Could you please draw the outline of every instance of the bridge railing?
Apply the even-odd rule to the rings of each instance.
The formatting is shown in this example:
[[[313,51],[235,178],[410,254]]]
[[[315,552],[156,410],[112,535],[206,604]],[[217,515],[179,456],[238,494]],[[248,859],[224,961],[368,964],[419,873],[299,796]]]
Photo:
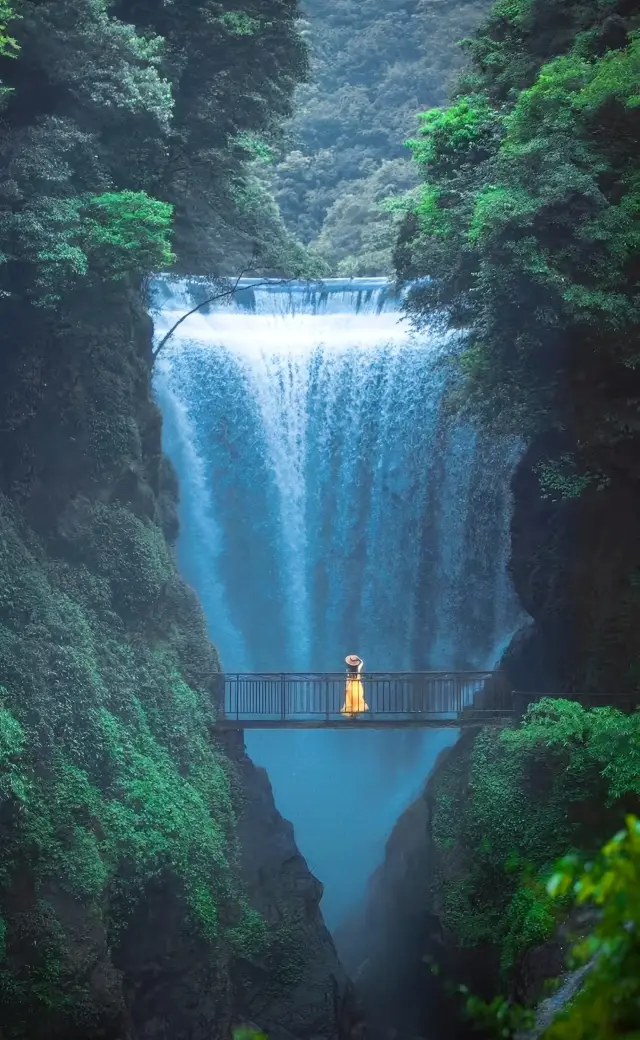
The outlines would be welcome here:
[[[363,693],[368,710],[362,715],[380,719],[459,716],[468,711],[479,712],[483,714],[511,713],[513,709],[511,688],[502,673],[493,671],[445,672],[386,672],[366,673],[361,676]],[[239,722],[260,719],[275,721],[340,718],[345,704],[346,674],[342,671],[333,673],[227,673],[224,677],[224,715]]]

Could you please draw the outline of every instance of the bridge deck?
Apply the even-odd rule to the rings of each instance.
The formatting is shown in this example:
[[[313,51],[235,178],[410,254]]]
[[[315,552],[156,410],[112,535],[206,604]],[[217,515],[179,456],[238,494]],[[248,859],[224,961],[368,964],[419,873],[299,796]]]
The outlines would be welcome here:
[[[312,718],[296,719],[240,719],[221,717],[216,721],[216,729],[221,730],[253,729],[266,730],[327,729],[342,730],[369,729],[431,729],[482,727],[494,725],[501,726],[514,717],[513,711],[497,715],[490,712],[476,712],[462,716],[418,715],[414,718],[375,717],[368,714],[347,719],[343,716],[317,719]]]
[[[493,671],[455,672],[369,673],[362,675],[362,690],[367,710],[354,714],[344,713],[346,673],[237,673],[224,675],[224,713],[216,722],[219,729],[250,728],[266,729],[355,728],[436,728],[475,725],[502,724],[514,714],[513,694],[502,673]]]

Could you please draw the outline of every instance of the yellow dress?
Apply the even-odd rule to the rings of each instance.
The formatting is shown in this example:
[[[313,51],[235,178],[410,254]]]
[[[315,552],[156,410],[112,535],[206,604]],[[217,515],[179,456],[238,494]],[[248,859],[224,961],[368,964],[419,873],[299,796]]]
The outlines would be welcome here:
[[[362,680],[359,675],[347,677],[345,688],[345,702],[341,710],[342,714],[353,716],[368,711],[368,707],[364,698],[364,693]]]

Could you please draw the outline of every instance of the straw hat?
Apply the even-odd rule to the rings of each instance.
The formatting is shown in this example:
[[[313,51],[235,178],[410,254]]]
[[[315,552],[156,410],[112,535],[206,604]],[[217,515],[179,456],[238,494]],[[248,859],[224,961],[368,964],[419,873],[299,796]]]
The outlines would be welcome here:
[[[356,667],[363,663],[361,659],[358,655],[352,654],[345,657],[345,662],[348,666],[352,667]]]

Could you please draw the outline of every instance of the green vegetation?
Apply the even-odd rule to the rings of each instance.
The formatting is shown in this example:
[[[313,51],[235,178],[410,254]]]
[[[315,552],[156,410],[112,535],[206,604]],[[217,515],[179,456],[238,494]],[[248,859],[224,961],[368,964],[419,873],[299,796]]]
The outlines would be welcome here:
[[[268,1036],[265,1034],[256,1030],[247,1028],[237,1028],[233,1030],[233,1040],[268,1040]]]
[[[8,31],[8,24],[14,19],[15,15],[12,5],[6,0],[0,0],[0,56],[6,57],[15,56],[18,48],[15,40]]]
[[[383,162],[366,180],[344,183],[338,197],[328,209],[319,234],[313,245],[313,253],[323,261],[333,275],[352,277],[391,274],[391,252],[403,212],[393,205],[398,192],[408,193],[414,185],[414,177],[409,164],[400,158]]]
[[[539,1034],[543,1040],[610,1040],[637,1037],[640,1024],[640,819],[628,815],[624,827],[588,862],[574,854],[560,860],[546,885],[551,899],[569,901],[571,906],[589,909],[596,920],[589,933],[572,947],[569,964],[572,969],[584,969],[584,975],[574,996],[558,1009],[551,1023]],[[498,996],[490,1004],[472,996],[467,999],[467,1011],[472,1020],[488,1035],[507,1038],[520,1035],[535,1024],[535,1013]]]
[[[565,452],[556,459],[541,462],[534,468],[538,478],[542,497],[554,500],[579,498],[587,488],[594,485],[598,490],[602,490],[609,485],[610,479],[600,472],[579,472],[575,458]]]
[[[536,620],[546,632],[559,689],[637,691],[638,649],[632,635],[640,622],[640,602],[628,579],[640,566],[640,551],[634,527],[625,520],[638,510],[638,486],[640,373],[637,330],[640,319],[640,203],[637,156],[640,149],[640,17],[626,0],[499,0],[465,47],[471,63],[458,79],[451,105],[424,113],[419,132],[408,142],[421,180],[419,190],[401,201],[406,210],[395,251],[396,274],[411,284],[405,305],[415,326],[463,331],[451,340],[450,366],[460,377],[451,381],[449,407],[490,429],[515,435],[530,448],[517,477],[525,499],[516,499],[517,531],[527,528],[515,551],[529,556],[515,560],[525,598],[541,607]],[[553,650],[553,626],[571,629],[575,650],[569,655]]]
[[[269,973],[268,990],[276,997],[292,989],[299,984],[304,976],[307,957],[308,932],[303,918],[286,912],[272,931],[267,959],[267,964]]]
[[[500,0],[470,43],[471,68],[459,80],[453,105],[424,115],[419,137],[409,143],[425,184],[404,223],[395,257],[401,278],[423,278],[410,296],[409,309],[419,323],[435,311],[450,325],[469,330],[460,359],[466,377],[466,401],[488,421],[526,435],[557,422],[572,423],[580,446],[579,468],[609,474],[612,447],[634,436],[627,418],[634,390],[637,353],[633,332],[640,318],[637,265],[640,237],[639,185],[636,158],[640,137],[640,35],[627,5],[611,0],[574,4],[566,0]]]
[[[474,742],[469,761],[458,755],[444,771],[435,790],[434,839],[441,854],[440,888],[444,903],[444,920],[464,946],[493,945],[499,947],[503,970],[508,973],[523,950],[546,940],[556,928],[556,913],[544,885],[555,860],[569,849],[594,848],[604,832],[622,818],[629,800],[635,805],[640,795],[640,713],[630,716],[611,708],[585,709],[576,702],[544,700],[529,709],[521,727],[500,732],[485,729]]]
[[[295,25],[295,4],[247,2],[244,7],[207,0],[188,6],[175,2],[159,5],[142,0],[93,0],[82,4],[82,17],[71,0],[21,0],[18,14],[4,1],[0,7],[0,73],[4,105],[3,158],[5,176],[0,201],[0,293],[56,308],[65,293],[110,279],[127,279],[171,266],[176,259],[192,273],[231,274],[252,260],[256,269],[290,273],[304,270],[309,260],[285,228],[272,198],[265,192],[258,168],[282,118],[290,114],[292,89],[306,74],[306,51]]]
[[[151,271],[167,269],[175,259],[170,247],[173,207],[149,197],[145,192],[126,191],[95,196],[79,196],[74,199],[33,199],[30,209],[30,221],[25,223],[24,212],[17,221],[12,221],[21,232],[21,259],[33,268],[34,276],[31,295],[37,304],[53,305],[61,299],[63,293],[88,284],[141,276]],[[8,254],[4,262],[11,262]]]
[[[255,269],[293,274],[309,260],[287,231],[257,169],[269,157],[280,121],[290,114],[294,87],[306,75],[306,50],[296,26],[296,4],[287,0],[196,0],[21,0],[12,6],[0,0],[0,72],[3,112],[0,204],[0,950],[2,1037],[106,1035],[119,994],[114,962],[159,899],[207,966],[226,972],[233,956],[266,957],[284,941],[248,903],[241,881],[236,832],[240,779],[234,765],[212,737],[219,663],[194,594],[181,582],[167,537],[176,538],[176,487],[160,446],[160,416],[149,394],[149,326],[140,289],[149,273],[174,265],[191,273],[231,275],[253,258]]]
[[[636,1037],[640,1026],[640,819],[629,815],[624,829],[605,845],[594,861],[586,864],[574,857],[564,859],[559,865],[559,870],[549,881],[549,892],[554,897],[570,892],[577,905],[592,906],[597,912],[597,922],[591,934],[573,949],[573,963],[576,967],[590,965],[581,988],[569,1006],[545,1032],[545,1040],[609,1040],[613,1037]]]
[[[127,192],[109,193],[87,199],[85,225],[88,252],[95,254],[110,278],[122,278],[128,275],[166,269],[174,263],[175,257],[170,248],[170,233],[173,211],[171,205],[151,199],[143,192]]]
[[[311,82],[298,90],[296,112],[290,126],[286,150],[271,176],[277,199],[286,222],[305,243],[314,242],[313,252],[325,263],[330,273],[350,276],[392,274],[391,257],[399,218],[384,202],[414,186],[417,180],[403,149],[403,140],[414,130],[417,113],[429,106],[443,103],[452,75],[462,61],[456,42],[470,33],[488,8],[489,0],[460,0],[446,5],[433,0],[390,3],[380,0],[309,0],[304,4],[305,32],[311,43]]]
[[[28,870],[40,899],[38,914],[49,956],[64,960],[65,936],[45,894],[60,887],[103,924],[114,943],[149,885],[164,880],[183,901],[187,920],[204,939],[224,938],[231,947],[255,955],[269,942],[264,921],[246,905],[239,885],[229,767],[208,734],[214,718],[210,692],[184,681],[192,662],[182,657],[179,646],[131,639],[158,598],[159,589],[181,584],[158,531],[118,507],[101,507],[67,530],[86,563],[77,569],[44,562],[37,543],[26,549],[9,514],[2,514],[0,668],[6,683],[0,691],[0,791],[13,825],[4,832],[0,872],[3,942],[11,947],[23,927],[13,895],[19,874]],[[0,992],[35,1012],[39,993],[33,988],[43,966],[37,963],[28,979],[19,979],[10,963],[0,971]],[[61,1000],[68,978],[49,975],[47,1001]],[[207,637],[197,611],[189,619],[204,644]],[[25,617],[31,634],[24,639]],[[120,618],[127,617],[127,638]]]

